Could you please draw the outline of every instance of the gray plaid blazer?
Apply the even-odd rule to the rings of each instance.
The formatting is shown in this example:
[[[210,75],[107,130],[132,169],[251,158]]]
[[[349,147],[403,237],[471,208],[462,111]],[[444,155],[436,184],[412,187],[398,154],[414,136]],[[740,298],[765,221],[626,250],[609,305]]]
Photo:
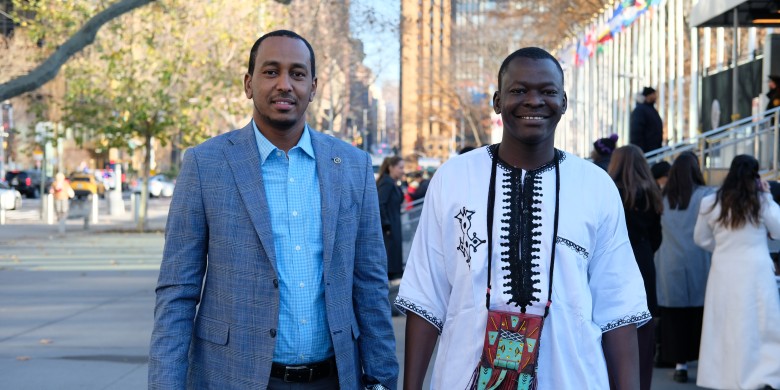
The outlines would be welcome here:
[[[252,123],[243,128],[213,138],[186,152],[168,215],[165,246],[158,283],[149,365],[149,389],[266,389],[270,374],[279,310],[275,249]],[[386,257],[380,225],[376,188],[369,154],[334,138],[311,130],[321,194],[323,233],[323,278],[327,315],[342,389],[358,389],[375,380],[392,389],[396,388],[398,369],[387,288]]]

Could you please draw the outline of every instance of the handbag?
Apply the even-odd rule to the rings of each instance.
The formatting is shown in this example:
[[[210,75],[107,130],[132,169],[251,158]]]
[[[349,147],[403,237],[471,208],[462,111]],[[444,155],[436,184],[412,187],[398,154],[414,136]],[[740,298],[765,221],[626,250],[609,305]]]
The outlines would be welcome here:
[[[556,187],[556,196],[549,277],[548,298],[543,315],[494,310],[490,310],[493,213],[495,202],[495,187],[498,146],[493,159],[488,198],[488,262],[486,304],[488,312],[482,355],[469,383],[468,389],[473,390],[515,389],[520,390],[532,390],[537,388],[537,363],[542,329],[552,303],[551,299],[555,254],[555,244],[557,240],[559,205],[560,177],[558,160],[556,154],[555,161]]]

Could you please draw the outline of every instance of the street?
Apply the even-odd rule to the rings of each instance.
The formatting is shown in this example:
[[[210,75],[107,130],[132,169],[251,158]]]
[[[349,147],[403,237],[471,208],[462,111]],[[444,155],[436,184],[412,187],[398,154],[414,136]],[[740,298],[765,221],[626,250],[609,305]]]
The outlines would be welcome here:
[[[164,241],[161,231],[169,199],[152,199],[149,210],[152,233],[135,233],[132,217],[102,217],[102,222],[85,231],[78,221],[69,221],[66,236],[59,236],[55,225],[44,225],[36,218],[34,201],[26,199],[25,207],[15,217],[10,211],[8,224],[0,227],[0,352],[0,381],[3,389],[20,390],[61,389],[110,389],[125,390],[146,388],[148,346],[153,322],[154,292]],[[695,389],[695,365],[690,372],[692,379],[687,385],[671,381],[672,369],[655,369],[653,387],[658,390]],[[404,350],[404,317],[393,317],[397,344],[396,354],[401,362]]]

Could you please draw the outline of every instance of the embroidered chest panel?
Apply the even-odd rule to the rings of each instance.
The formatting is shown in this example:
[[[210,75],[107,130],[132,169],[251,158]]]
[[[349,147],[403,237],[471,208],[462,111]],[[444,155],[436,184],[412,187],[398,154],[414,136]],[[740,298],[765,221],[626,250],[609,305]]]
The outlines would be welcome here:
[[[499,166],[503,172],[503,179],[497,192],[497,204],[501,205],[501,212],[496,217],[500,217],[500,250],[502,270],[507,271],[502,285],[505,289],[505,294],[510,297],[507,303],[517,305],[524,314],[526,308],[539,300],[536,294],[540,293],[539,272],[534,269],[542,265],[541,257],[542,235],[541,231],[543,190],[542,186],[543,174],[555,168],[555,160],[534,170],[526,171],[524,176],[522,170],[509,165],[499,159]],[[565,158],[565,154],[556,150],[556,158],[559,163]],[[495,147],[490,147],[489,151],[494,158]],[[555,194],[545,194],[549,197]],[[554,202],[554,198],[548,200]]]

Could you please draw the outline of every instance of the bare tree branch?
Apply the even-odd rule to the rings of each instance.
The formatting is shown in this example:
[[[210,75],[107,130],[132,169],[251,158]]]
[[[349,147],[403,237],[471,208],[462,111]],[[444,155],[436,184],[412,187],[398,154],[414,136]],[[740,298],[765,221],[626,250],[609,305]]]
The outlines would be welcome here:
[[[94,16],[78,31],[66,41],[42,63],[26,75],[18,77],[0,85],[0,102],[36,89],[54,78],[64,64],[74,55],[89,45],[93,43],[99,29],[105,24],[113,19],[142,6],[149,4],[155,0],[120,0]]]

